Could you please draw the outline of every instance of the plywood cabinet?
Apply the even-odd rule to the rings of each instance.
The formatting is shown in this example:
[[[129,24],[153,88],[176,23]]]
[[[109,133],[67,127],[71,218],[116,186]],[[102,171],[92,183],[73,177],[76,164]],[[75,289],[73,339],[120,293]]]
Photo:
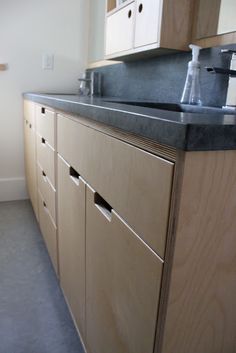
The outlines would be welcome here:
[[[121,353],[152,353],[156,324],[163,263],[154,252],[143,243],[140,239],[109,205],[94,191],[88,186],[87,190],[86,209],[86,321],[87,325],[86,338],[89,352],[98,353],[108,353],[112,352]]]
[[[179,151],[166,146],[154,145],[148,141],[79,116],[63,115],[59,111],[55,118],[54,148],[49,142],[52,136],[42,120],[44,128],[38,133],[37,159],[35,155],[35,137],[25,120],[25,145],[27,182],[32,201],[38,188],[39,224],[56,272],[59,264],[60,281],[62,288],[86,349],[90,353],[234,353],[236,345],[235,329],[236,325],[235,299],[236,295],[236,255],[235,238],[236,220],[234,216],[236,208],[236,151],[219,151],[189,152]],[[38,181],[30,170],[38,165]],[[26,115],[33,108],[27,104]],[[33,155],[30,148],[34,144]]]
[[[174,163],[158,157],[133,146],[113,138],[63,116],[59,114],[58,119],[58,151],[69,163],[79,170],[86,181],[98,192],[103,196],[106,200],[152,249],[164,259],[169,214],[169,209],[174,168]]]
[[[76,323],[82,336],[85,337],[85,184],[83,180],[79,175],[62,157],[58,156],[58,232],[59,254],[59,260],[60,282],[65,295]]]
[[[128,1],[120,6],[116,7],[110,3],[106,17],[106,28],[105,35],[106,41],[105,59],[116,59],[127,60],[142,55],[157,55],[163,54],[169,51],[180,50],[189,50],[188,45],[191,37],[192,23],[192,16],[193,0],[178,0],[174,1],[170,0],[136,0],[131,3]]]
[[[56,194],[55,157],[56,140],[55,135],[56,131],[55,126],[55,112],[32,102],[25,100],[24,105],[25,144],[25,154],[26,180],[30,198],[46,245],[55,270],[58,274],[57,237]]]
[[[38,218],[38,206],[37,183],[36,159],[36,136],[34,120],[34,104],[27,104],[27,114],[25,114],[24,125],[24,133],[25,155],[25,167],[26,181],[29,197],[31,201],[36,217]]]
[[[45,243],[47,247],[50,258],[54,267],[56,273],[58,273],[58,266],[57,245],[57,231],[56,226],[52,218],[51,217],[48,207],[43,197],[39,191],[39,223],[40,227]]]

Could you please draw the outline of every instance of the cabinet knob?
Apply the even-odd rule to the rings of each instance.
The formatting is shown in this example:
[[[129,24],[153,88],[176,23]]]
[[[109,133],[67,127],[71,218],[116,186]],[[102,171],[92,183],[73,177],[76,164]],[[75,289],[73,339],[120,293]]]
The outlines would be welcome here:
[[[43,107],[41,107],[41,114],[45,114],[45,108]]]
[[[138,9],[138,10],[140,14],[143,10],[143,4],[141,2]]]
[[[132,14],[132,10],[129,10],[128,13],[128,18],[131,18]]]

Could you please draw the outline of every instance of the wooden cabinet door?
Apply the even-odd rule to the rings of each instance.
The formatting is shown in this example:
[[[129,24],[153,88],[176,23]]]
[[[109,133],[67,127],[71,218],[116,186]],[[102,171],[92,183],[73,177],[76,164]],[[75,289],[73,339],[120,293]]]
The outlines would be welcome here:
[[[137,0],[136,12],[135,33],[135,47],[143,46],[155,43],[159,41],[160,26],[161,20],[161,0]]]
[[[38,220],[38,203],[37,186],[37,182],[36,159],[36,134],[32,124],[28,120],[24,120],[25,144],[25,166],[26,182],[29,195],[35,214]]]
[[[141,240],[106,202],[88,186],[86,192],[86,339],[89,353],[152,353],[153,349],[161,280],[163,263],[157,255]]]
[[[106,43],[105,48],[106,46],[105,54],[108,55],[132,49],[133,45],[134,25],[135,7],[134,2],[128,5],[107,17],[106,30]]]
[[[85,311],[85,184],[76,171],[59,156],[58,157],[58,230],[59,252],[59,268],[61,285],[77,325],[82,336],[84,339]]]
[[[165,253],[166,237],[169,217],[169,213],[174,167],[174,163],[147,152],[100,132],[83,125],[65,117],[58,115],[58,151],[75,169],[79,170],[84,179],[104,198],[144,241],[160,256],[164,258]]]

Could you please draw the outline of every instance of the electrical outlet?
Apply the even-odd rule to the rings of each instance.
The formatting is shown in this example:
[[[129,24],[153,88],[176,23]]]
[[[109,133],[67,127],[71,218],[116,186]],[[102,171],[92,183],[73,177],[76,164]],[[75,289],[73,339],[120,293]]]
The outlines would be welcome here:
[[[45,53],[42,56],[42,68],[45,70],[53,70],[54,66],[54,56],[53,54]]]

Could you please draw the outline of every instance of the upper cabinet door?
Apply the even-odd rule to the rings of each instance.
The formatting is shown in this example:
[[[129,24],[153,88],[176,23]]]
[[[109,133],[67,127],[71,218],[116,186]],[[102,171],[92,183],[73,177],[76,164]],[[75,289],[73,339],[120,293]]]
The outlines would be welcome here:
[[[136,13],[135,36],[135,47],[139,47],[159,42],[160,33],[161,15],[161,0],[138,0],[136,7]]]
[[[128,5],[107,17],[106,32],[106,55],[110,55],[119,52],[126,51],[132,49],[133,45],[134,26],[135,8],[134,2]]]

